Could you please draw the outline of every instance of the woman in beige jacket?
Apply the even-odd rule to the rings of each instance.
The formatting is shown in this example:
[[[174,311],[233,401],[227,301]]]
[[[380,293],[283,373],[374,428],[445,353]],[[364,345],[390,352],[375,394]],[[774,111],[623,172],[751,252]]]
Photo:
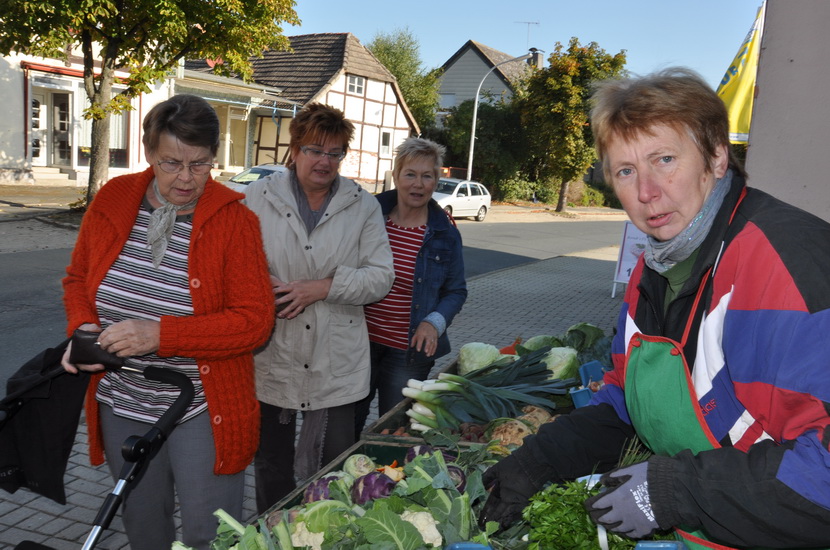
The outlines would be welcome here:
[[[259,217],[278,311],[275,331],[266,347],[255,357],[258,396],[262,413],[260,445],[255,458],[257,508],[262,514],[295,487],[295,478],[306,479],[354,443],[354,405],[369,392],[370,366],[368,334],[362,306],[380,300],[388,293],[394,278],[393,260],[378,201],[353,181],[338,175],[339,164],[345,156],[355,129],[340,110],[320,104],[310,104],[293,119],[290,129],[291,161],[287,169],[251,184],[246,192],[246,203]],[[304,414],[295,460],[296,412]]]

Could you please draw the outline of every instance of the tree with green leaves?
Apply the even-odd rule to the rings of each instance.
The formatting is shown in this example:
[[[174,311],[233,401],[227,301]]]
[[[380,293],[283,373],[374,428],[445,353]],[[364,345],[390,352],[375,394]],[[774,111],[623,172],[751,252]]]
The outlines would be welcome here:
[[[367,46],[372,53],[396,78],[405,102],[422,131],[435,125],[435,116],[439,101],[438,69],[428,70],[424,68],[420,55],[420,46],[418,41],[408,28],[394,30],[389,33],[378,33]]]
[[[288,39],[282,35],[281,23],[299,24],[292,0],[218,0],[210,3],[200,0],[11,0],[0,15],[0,54],[7,55],[13,52],[55,59],[66,59],[72,50],[81,50],[83,58],[84,86],[90,104],[84,115],[92,120],[90,174],[87,202],[108,179],[110,115],[131,109],[130,99],[150,90],[150,86],[175,69],[182,58],[222,59],[215,67],[216,74],[239,76],[248,81],[252,76],[251,56],[259,56],[266,48],[288,49]],[[113,94],[118,72],[128,73],[128,78],[119,80],[124,89]]]
[[[594,42],[584,46],[580,44],[577,38],[572,38],[567,48],[557,42],[553,52],[549,57],[549,66],[536,71],[529,77],[526,87],[517,91],[516,98],[527,135],[529,156],[525,168],[530,177],[538,182],[559,183],[559,196],[556,211],[564,211],[569,183],[584,175],[596,158],[589,122],[591,84],[598,80],[623,76],[626,59],[624,50],[614,55],[608,54]]]
[[[479,175],[475,178],[484,183],[497,198],[506,198],[499,188],[500,182],[516,177],[525,155],[526,147],[526,138],[516,106],[511,100],[500,99],[494,102],[481,101],[478,109],[475,152],[473,168],[473,173]],[[449,160],[461,166],[467,166],[468,159],[474,100],[470,99],[450,109],[444,124],[443,138],[450,152]]]

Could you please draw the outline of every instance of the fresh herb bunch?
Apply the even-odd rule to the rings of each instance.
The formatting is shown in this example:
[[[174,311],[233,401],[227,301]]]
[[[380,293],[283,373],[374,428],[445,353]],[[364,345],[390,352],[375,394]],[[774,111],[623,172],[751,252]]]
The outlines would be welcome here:
[[[554,484],[534,495],[523,512],[523,518],[531,527],[528,537],[530,542],[528,550],[540,550],[554,548],[561,550],[595,550],[599,547],[597,527],[586,511],[583,504],[586,499],[598,493],[599,488],[589,488],[584,481],[572,481],[561,484]],[[625,539],[612,533],[608,533],[609,548],[615,550],[631,549],[635,547],[636,541]]]
[[[558,484],[553,484],[531,497],[529,504],[523,512],[523,518],[530,527],[528,538],[530,542],[527,550],[539,550],[553,548],[560,550],[595,550],[599,547],[597,526],[590,517],[584,506],[585,500],[599,493],[600,487],[598,483],[590,487],[586,481],[577,480]],[[648,459],[652,454],[636,436],[630,440],[623,450],[618,463],[618,467],[625,467]],[[635,548],[637,541],[625,538],[607,531],[608,546],[609,550],[625,550]],[[657,540],[673,540],[673,534],[653,536]]]

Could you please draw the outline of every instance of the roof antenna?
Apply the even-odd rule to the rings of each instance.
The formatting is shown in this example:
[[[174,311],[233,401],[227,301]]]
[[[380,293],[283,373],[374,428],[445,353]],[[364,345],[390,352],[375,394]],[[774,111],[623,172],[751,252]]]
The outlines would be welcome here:
[[[529,48],[530,26],[533,25],[537,25],[541,24],[537,21],[517,21],[514,23],[522,24],[526,24],[527,26],[527,40],[526,47]]]

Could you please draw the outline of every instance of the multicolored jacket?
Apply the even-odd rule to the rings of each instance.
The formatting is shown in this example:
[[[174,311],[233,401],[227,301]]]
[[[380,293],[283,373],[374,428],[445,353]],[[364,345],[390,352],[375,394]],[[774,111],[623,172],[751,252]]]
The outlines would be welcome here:
[[[830,224],[758,190],[749,188],[736,176],[715,223],[700,249],[690,279],[667,309],[663,307],[667,281],[640,261],[628,285],[612,349],[615,369],[606,375],[605,385],[589,406],[575,411],[564,425],[532,440],[529,455],[547,467],[546,475],[566,479],[584,474],[585,460],[600,470],[612,467],[625,439],[634,433],[625,407],[623,367],[629,340],[635,332],[668,337],[680,342],[690,316],[695,315],[685,351],[703,419],[722,447],[694,455],[687,450],[672,457],[652,456],[648,473],[651,502],[661,529],[684,525],[702,528],[710,537],[730,546],[797,547],[830,547],[830,285]],[[703,277],[710,278],[696,315],[694,299]],[[556,453],[576,455],[564,460],[555,457]]]

